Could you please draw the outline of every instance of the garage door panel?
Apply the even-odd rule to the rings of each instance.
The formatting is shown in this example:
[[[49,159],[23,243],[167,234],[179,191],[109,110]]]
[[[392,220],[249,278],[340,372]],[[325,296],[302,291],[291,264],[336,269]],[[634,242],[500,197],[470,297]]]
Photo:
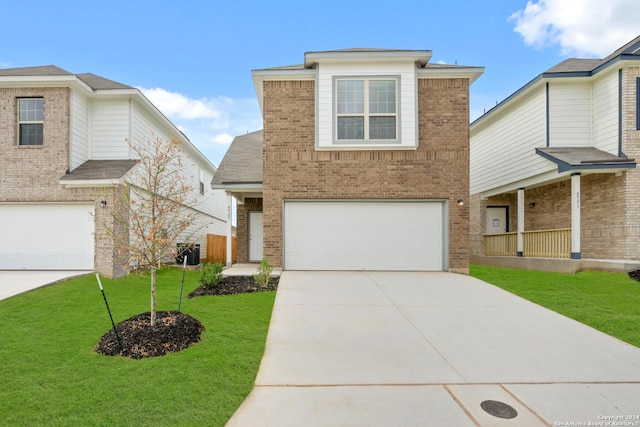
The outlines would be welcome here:
[[[443,270],[444,242],[443,227],[443,204],[439,202],[382,202],[378,201],[336,202],[296,202],[285,202],[285,269],[352,270]]]
[[[0,269],[27,269],[40,270],[93,269],[94,261],[94,237],[93,204],[35,204],[17,203],[15,204],[0,204],[0,236],[2,243],[0,247]]]

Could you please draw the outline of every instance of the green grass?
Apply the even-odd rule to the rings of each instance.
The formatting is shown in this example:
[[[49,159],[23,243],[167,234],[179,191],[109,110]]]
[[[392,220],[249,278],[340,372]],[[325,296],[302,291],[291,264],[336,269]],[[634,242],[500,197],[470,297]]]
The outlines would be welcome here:
[[[197,287],[199,273],[187,272],[181,310],[199,320],[205,327],[201,341],[188,349],[161,357],[137,360],[99,355],[92,350],[100,337],[112,327],[94,275],[67,281],[0,301],[0,425],[15,426],[45,425],[50,426],[92,425],[179,426],[224,425],[252,389],[264,348],[275,292],[267,292],[237,295],[200,297],[188,300],[185,295]],[[116,323],[132,316],[149,310],[149,276],[132,275],[116,281],[101,279]],[[158,272],[158,310],[177,310],[182,270],[166,269]]]
[[[594,328],[640,348],[640,283],[631,279],[627,274],[592,271],[583,271],[576,274],[568,274],[479,266],[473,265],[471,269],[471,275]]]

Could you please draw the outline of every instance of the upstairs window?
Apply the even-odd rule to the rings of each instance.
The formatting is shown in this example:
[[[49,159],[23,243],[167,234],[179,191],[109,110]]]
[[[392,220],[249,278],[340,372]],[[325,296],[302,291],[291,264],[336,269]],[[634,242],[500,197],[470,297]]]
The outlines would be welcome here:
[[[341,141],[393,141],[397,140],[398,119],[397,78],[373,79],[338,79],[335,86],[336,112],[336,140]]]
[[[24,146],[43,145],[43,98],[20,98],[18,101],[18,144]]]
[[[199,193],[204,196],[205,192],[204,173],[204,172],[205,171],[201,170],[199,172]]]

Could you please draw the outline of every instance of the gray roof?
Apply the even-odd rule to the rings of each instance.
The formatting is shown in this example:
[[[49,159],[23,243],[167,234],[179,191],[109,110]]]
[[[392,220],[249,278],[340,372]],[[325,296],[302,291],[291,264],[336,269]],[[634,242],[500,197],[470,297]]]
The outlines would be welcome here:
[[[48,65],[44,66],[38,66],[30,67],[14,68],[0,69],[0,76],[44,76],[67,75],[71,75],[73,74],[56,66],[52,65]]]
[[[212,179],[212,184],[237,184],[262,183],[263,179],[263,131],[259,130],[251,133],[234,138],[231,144]]]
[[[0,69],[0,76],[71,76],[75,75],[54,65],[42,66]],[[133,87],[89,73],[76,74],[75,76],[93,89],[96,90],[129,89],[133,89]]]
[[[630,159],[625,156],[620,157],[592,147],[545,147],[536,149],[536,153],[558,165],[558,172],[563,172],[571,170],[613,169],[630,169],[636,167],[635,159]]]
[[[135,160],[89,160],[84,163],[69,173],[60,178],[60,181],[98,180],[111,179],[119,179],[124,177],[138,162]]]
[[[80,79],[93,89],[96,90],[123,89],[134,89],[133,87],[111,80],[96,75],[91,73],[84,73],[76,75]]]
[[[616,59],[640,59],[640,36],[638,36],[603,59],[570,58],[556,65],[545,72],[545,74],[552,73],[591,73],[595,71],[600,67]]]

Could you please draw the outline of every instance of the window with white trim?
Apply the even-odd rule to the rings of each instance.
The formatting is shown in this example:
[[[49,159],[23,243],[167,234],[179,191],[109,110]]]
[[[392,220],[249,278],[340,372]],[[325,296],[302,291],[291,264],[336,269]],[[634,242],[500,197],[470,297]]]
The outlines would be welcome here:
[[[18,98],[18,145],[26,146],[43,145],[43,98]]]
[[[396,141],[398,137],[398,78],[363,78],[361,79],[335,79],[335,96],[336,126],[335,135],[337,141]]]

